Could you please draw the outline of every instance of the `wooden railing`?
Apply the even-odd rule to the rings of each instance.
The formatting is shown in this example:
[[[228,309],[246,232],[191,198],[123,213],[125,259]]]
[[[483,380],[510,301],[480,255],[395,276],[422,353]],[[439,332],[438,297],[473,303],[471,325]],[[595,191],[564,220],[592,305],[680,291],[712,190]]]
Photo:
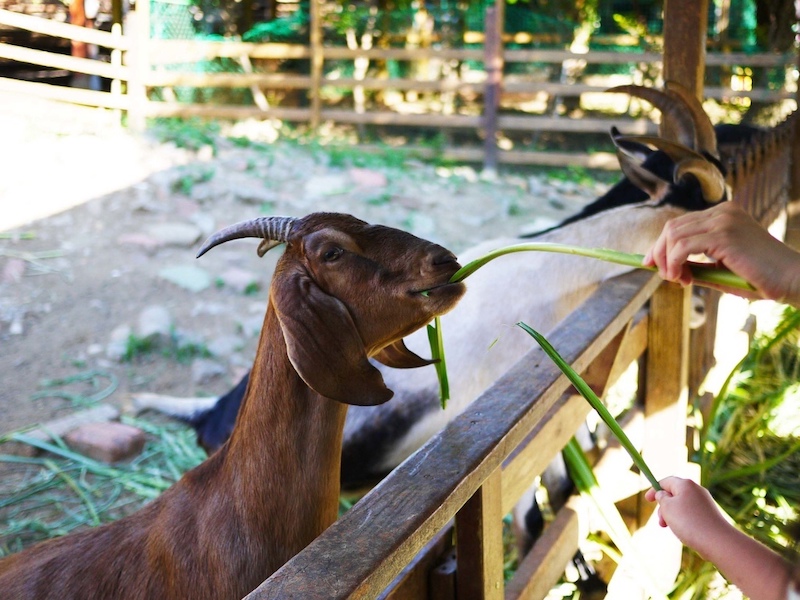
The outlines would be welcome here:
[[[590,411],[584,400],[571,393],[565,377],[532,341],[532,350],[462,413],[390,474],[327,531],[248,596],[248,600],[303,598],[489,599],[543,598],[560,576],[589,526],[582,501],[576,496],[555,517],[507,584],[503,581],[502,518],[573,435]],[[596,389],[605,390],[631,362],[640,361],[639,404],[629,422],[631,435],[657,477],[686,472],[686,417],[690,355],[704,347],[689,338],[690,289],[664,283],[648,272],[637,271],[609,280],[550,334],[550,342]],[[641,550],[636,557],[624,556],[609,585],[608,598],[644,597],[638,574],[644,568],[666,594],[680,568],[680,544],[656,525],[650,504],[641,501],[641,492],[649,486],[642,477],[633,473],[627,456],[611,443],[596,465],[601,486],[621,508]],[[733,199],[765,220],[774,220],[797,194],[792,171],[797,143],[796,113],[778,127],[731,152],[727,160],[736,166],[728,181],[736,184]]]
[[[117,26],[111,34],[0,10],[0,25],[94,44],[111,50],[111,63],[43,52],[0,42],[0,58],[103,77],[114,82],[111,92],[74,89],[0,77],[0,91],[12,91],[83,104],[127,111],[129,124],[142,128],[149,117],[168,116],[243,119],[247,118],[276,119],[315,126],[324,122],[357,125],[405,126],[440,131],[489,131],[518,136],[526,133],[605,133],[613,123],[629,134],[655,133],[656,126],[649,117],[631,117],[626,103],[613,118],[560,116],[555,114],[500,110],[490,102],[481,114],[466,114],[444,108],[436,113],[413,114],[387,106],[357,101],[367,91],[447,95],[487,95],[486,70],[474,69],[470,80],[453,75],[428,81],[411,78],[371,78],[363,65],[381,61],[456,61],[487,65],[523,63],[563,64],[578,61],[591,65],[659,65],[662,55],[654,53],[593,52],[581,54],[557,50],[515,50],[487,44],[486,49],[410,48],[353,48],[324,46],[317,3],[312,1],[311,34],[309,45],[150,39],[149,2],[140,2],[129,18],[124,36]],[[617,160],[611,152],[538,152],[516,148],[506,150],[490,144],[441,148],[410,148],[423,156],[441,152],[447,160],[481,162],[491,153],[498,162],[512,164],[575,165],[617,169]],[[611,80],[594,78],[572,83],[558,83],[530,75],[504,75],[500,68],[497,105],[502,106],[513,99],[571,97],[604,92]],[[180,102],[174,99],[176,88],[248,89],[252,92],[253,105]],[[785,67],[795,65],[796,56],[775,54],[708,53],[707,66]],[[770,101],[793,98],[793,90],[737,90],[710,87],[705,90],[706,97],[726,101],[734,98]],[[230,58],[241,64],[242,73],[188,73],[186,65],[217,58]],[[332,86],[348,90],[354,99],[354,106],[343,109],[323,102],[323,91]],[[362,61],[358,76],[341,79],[325,73],[332,61]],[[307,61],[306,72],[262,72],[261,63],[299,59]],[[310,100],[306,106],[276,104],[267,100],[271,92],[298,90]],[[633,77],[616,77],[613,83],[632,83]]]

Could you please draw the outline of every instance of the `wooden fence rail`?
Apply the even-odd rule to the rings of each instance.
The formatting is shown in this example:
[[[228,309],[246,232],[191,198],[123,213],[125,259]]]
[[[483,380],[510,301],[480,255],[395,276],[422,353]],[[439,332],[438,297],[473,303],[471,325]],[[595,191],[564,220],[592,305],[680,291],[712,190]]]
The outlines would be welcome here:
[[[575,497],[556,516],[506,585],[503,581],[502,519],[582,424],[590,408],[583,399],[567,392],[570,384],[531,339],[531,350],[460,415],[389,475],[328,530],[249,595],[247,600],[377,598],[426,600],[543,598],[561,575],[589,526],[586,507]],[[635,271],[606,282],[548,336],[551,343],[597,389],[606,390],[632,361],[640,364],[639,404],[627,429],[657,477],[686,471],[686,424],[690,362],[697,362],[705,372],[711,364],[695,357],[705,351],[703,344],[689,343],[690,289],[664,283],[649,272]],[[625,556],[611,580],[607,599],[644,598],[640,574],[643,565],[665,594],[670,588],[680,567],[680,546],[674,536],[664,536],[649,503],[641,503],[640,493],[650,485],[639,475],[632,473],[629,457],[612,443],[599,459],[598,478],[604,488],[625,513],[639,548],[638,557]],[[791,166],[798,149],[797,112],[780,126],[732,152],[727,160],[735,168],[728,181],[735,186],[733,200],[766,222],[776,219],[791,198],[799,197]],[[456,560],[449,555],[454,544]]]
[[[496,57],[481,49],[431,48],[357,48],[324,46],[317,3],[312,2],[310,44],[300,44],[150,39],[149,2],[141,2],[129,17],[125,36],[118,30],[108,33],[0,10],[0,25],[95,44],[111,50],[112,63],[47,53],[0,42],[0,58],[102,77],[116,82],[111,92],[69,90],[44,83],[24,83],[0,77],[0,91],[13,91],[84,104],[128,111],[128,124],[143,128],[147,118],[172,116],[241,119],[253,118],[285,120],[315,126],[324,122],[354,125],[395,126],[441,131],[474,132],[490,129],[502,136],[520,136],[543,133],[578,134],[607,132],[612,123],[630,134],[655,133],[656,127],[649,118],[630,117],[627,104],[611,119],[600,117],[577,118],[509,109],[514,100],[550,98],[571,98],[602,93],[611,83],[632,83],[632,77],[590,78],[571,83],[551,81],[540,75],[498,74],[499,100],[490,104],[499,109],[471,115],[454,109],[416,113],[370,103],[341,107],[323,101],[323,91],[335,87],[354,97],[368,91],[478,97],[487,93],[486,65],[496,61],[506,65],[538,63],[555,67],[578,61],[588,65],[630,65],[633,72],[641,65],[660,65],[661,55],[653,52],[629,53],[594,51],[584,54],[558,50],[508,49],[497,43]],[[443,149],[444,158],[480,163],[490,153],[501,163],[562,165],[567,164],[617,169],[617,160],[610,152],[531,152],[518,143],[513,149],[502,149],[489,142]],[[468,73],[426,80],[409,77],[380,78],[362,72],[356,76],[340,77],[329,68],[338,62],[365,61],[372,63],[390,61],[402,62],[431,61],[475,64]],[[707,66],[793,68],[797,59],[791,54],[709,53],[706,58]],[[705,87],[705,97],[728,101],[733,98],[772,101],[792,99],[795,91],[763,89],[733,90],[728,87]],[[214,102],[177,101],[173,89],[251,90],[254,101],[253,105],[231,104],[222,92]],[[206,73],[195,71],[197,63],[224,59],[240,62],[242,72]],[[307,106],[287,105],[268,100],[268,95],[295,90],[310,99]],[[301,72],[289,72],[283,65],[275,72],[264,72],[264,65],[291,61],[307,61]],[[425,156],[433,150],[418,147],[410,148]]]

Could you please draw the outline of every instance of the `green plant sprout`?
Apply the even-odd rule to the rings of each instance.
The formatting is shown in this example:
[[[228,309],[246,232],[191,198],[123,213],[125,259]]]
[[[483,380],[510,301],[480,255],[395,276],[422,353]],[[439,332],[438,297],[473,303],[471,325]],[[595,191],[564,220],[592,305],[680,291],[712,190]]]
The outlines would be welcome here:
[[[511,253],[530,251],[540,251],[575,255],[598,259],[613,263],[652,271],[656,271],[656,267],[644,266],[642,262],[645,255],[631,253],[627,253],[605,248],[586,248],[577,246],[555,243],[539,242],[519,244],[500,248],[490,252],[479,258],[472,261],[457,271],[451,278],[451,282],[459,282],[467,277],[492,260]],[[692,263],[691,267],[693,278],[698,285],[711,284],[751,291],[755,289],[752,285],[729,270],[712,264]]]
[[[640,471],[648,480],[655,490],[661,490],[660,485],[645,462],[641,455],[603,403],[594,392],[570,365],[566,362],[543,336],[523,322],[516,324],[534,338],[548,356],[567,377],[573,385],[599,415],[631,457],[634,463]]]

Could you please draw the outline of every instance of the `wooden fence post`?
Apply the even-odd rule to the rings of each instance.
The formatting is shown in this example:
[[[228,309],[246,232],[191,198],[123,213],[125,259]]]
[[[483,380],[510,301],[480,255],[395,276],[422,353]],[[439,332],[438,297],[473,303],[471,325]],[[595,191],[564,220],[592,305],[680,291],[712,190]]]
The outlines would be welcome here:
[[[316,130],[320,123],[321,117],[321,90],[324,62],[321,15],[321,0],[311,0],[310,5],[310,34],[311,56],[311,85],[309,92],[311,103],[310,126],[312,130]]]
[[[466,502],[456,516],[457,556],[456,589],[458,600],[500,600],[504,597],[503,576],[503,556],[501,482],[501,469],[497,468],[483,483],[473,496]]]
[[[484,143],[484,160],[483,167],[484,173],[491,176],[496,174],[498,162],[498,152],[496,136],[498,128],[497,123],[503,71],[503,56],[502,33],[503,27],[502,12],[497,5],[486,7],[485,18],[484,57],[486,73],[486,82],[484,93],[483,127],[485,136]]]
[[[147,105],[148,100],[146,85],[149,69],[150,11],[150,0],[137,0],[135,10],[128,16],[129,26],[132,42],[127,55],[128,63],[131,68],[127,91],[129,98],[128,126],[135,131],[143,131],[146,127]]]

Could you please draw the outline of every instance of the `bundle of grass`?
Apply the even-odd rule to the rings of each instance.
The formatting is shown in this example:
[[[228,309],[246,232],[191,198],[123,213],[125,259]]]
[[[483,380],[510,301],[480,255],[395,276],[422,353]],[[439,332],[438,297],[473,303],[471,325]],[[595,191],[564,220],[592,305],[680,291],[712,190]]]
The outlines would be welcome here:
[[[186,426],[172,423],[161,425],[139,419],[123,419],[148,433],[148,441],[142,454],[130,462],[112,465],[102,463],[73,452],[59,438],[49,443],[21,433],[10,435],[15,441],[26,442],[47,453],[33,458],[0,454],[0,464],[4,472],[2,492],[0,496],[0,557],[16,552],[38,541],[63,535],[79,528],[99,525],[135,511],[158,495],[180,478],[183,473],[201,462],[206,456],[196,443],[193,431]]]
[[[796,524],[800,507],[800,380],[800,310],[786,307],[774,331],[758,335],[752,342],[749,352],[729,376],[712,405],[701,433],[701,442],[694,460],[701,465],[701,483],[709,489],[717,502],[741,529],[780,553],[791,555],[798,544]],[[692,556],[673,597],[684,598],[707,598],[716,596],[710,588],[720,585],[714,567]]]

